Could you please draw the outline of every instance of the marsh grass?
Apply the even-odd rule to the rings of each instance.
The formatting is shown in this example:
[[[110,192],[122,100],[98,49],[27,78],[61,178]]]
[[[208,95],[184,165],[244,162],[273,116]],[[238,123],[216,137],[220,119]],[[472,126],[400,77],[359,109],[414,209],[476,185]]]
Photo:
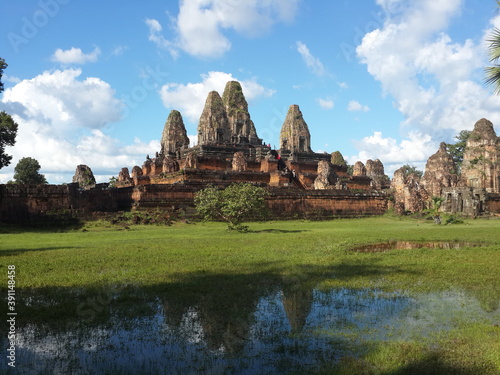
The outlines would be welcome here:
[[[0,228],[0,265],[5,274],[8,265],[15,264],[19,313],[26,318],[18,324],[41,322],[56,327],[79,318],[78,306],[94,303],[92,315],[88,321],[89,326],[103,324],[109,320],[111,306],[132,316],[152,313],[143,300],[166,297],[175,312],[176,307],[200,304],[207,310],[215,310],[230,320],[244,319],[252,313],[256,301],[264,290],[271,290],[277,286],[289,290],[346,288],[359,289],[373,288],[387,292],[403,291],[411,296],[420,293],[461,289],[476,298],[485,311],[498,311],[500,298],[500,240],[499,234],[500,220],[471,220],[462,225],[436,225],[428,221],[385,216],[374,218],[325,221],[252,222],[247,233],[228,231],[224,223],[175,223],[171,226],[132,225],[125,227],[107,222],[89,222],[82,228],[60,232],[45,230],[28,230],[11,227]],[[415,373],[498,374],[500,370],[500,328],[478,322],[472,327],[459,322],[452,331],[438,332],[430,337],[400,342],[366,342],[356,348],[357,355],[343,357],[336,363],[325,363],[320,373],[363,374],[411,374]],[[462,241],[481,243],[481,246],[450,250],[432,249],[395,250],[382,253],[361,253],[350,251],[357,245],[394,241]],[[0,293],[6,297],[6,283],[2,283]],[[5,303],[0,310],[5,315]]]

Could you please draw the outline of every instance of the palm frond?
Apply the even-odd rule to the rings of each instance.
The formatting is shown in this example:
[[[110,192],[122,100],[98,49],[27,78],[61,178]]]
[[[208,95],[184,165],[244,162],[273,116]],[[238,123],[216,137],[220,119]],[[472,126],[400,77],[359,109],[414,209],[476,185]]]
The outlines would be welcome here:
[[[500,66],[497,66],[493,67],[486,67],[485,70],[486,75],[485,84],[488,85],[494,85],[495,87],[495,93],[496,95],[500,95]]]
[[[492,32],[489,39],[485,40],[490,43],[489,47],[488,48],[488,52],[490,59],[491,62],[498,60],[500,57],[500,29],[496,28],[492,31]]]

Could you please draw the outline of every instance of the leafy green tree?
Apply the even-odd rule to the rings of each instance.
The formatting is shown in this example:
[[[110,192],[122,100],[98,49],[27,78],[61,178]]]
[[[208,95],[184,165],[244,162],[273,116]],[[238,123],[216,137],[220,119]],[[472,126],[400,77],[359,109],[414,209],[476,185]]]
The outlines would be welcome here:
[[[460,173],[463,161],[463,157],[466,145],[466,143],[472,132],[467,130],[463,130],[454,138],[459,141],[454,144],[446,144],[447,150],[452,157],[457,169],[457,174]]]
[[[29,157],[24,158],[20,159],[14,170],[15,171],[14,178],[15,182],[19,184],[47,184],[45,176],[39,173],[41,167],[39,163],[36,159]]]
[[[410,174],[414,174],[418,177],[420,178],[423,176],[423,172],[419,170],[414,166],[408,165],[410,164],[406,164],[400,169],[402,169],[404,176],[409,176]]]
[[[5,152],[5,147],[14,145],[17,133],[18,125],[14,121],[10,115],[3,111],[0,114],[0,169],[4,167],[9,165],[12,158],[12,156],[7,155]],[[8,66],[3,58],[0,58],[0,93],[4,91],[4,86],[1,80],[3,75],[3,70]]]
[[[112,176],[109,180],[109,187],[111,188],[115,188],[116,186],[116,182],[117,184],[118,180],[116,176]]]
[[[221,220],[227,222],[229,230],[247,231],[248,227],[242,225],[242,222],[252,216],[260,216],[264,214],[266,210],[265,197],[267,193],[264,188],[254,186],[247,183],[234,183],[223,190],[210,186],[198,192],[195,197],[195,203],[197,211],[207,220]]]
[[[14,121],[12,117],[3,110],[0,114],[0,169],[10,164],[12,158],[13,157],[5,153],[5,146],[14,146],[18,128],[18,124]]]
[[[3,58],[0,58],[0,93],[4,91],[4,87],[2,81],[1,81],[3,74],[3,70],[8,66]]]
[[[489,43],[488,52],[491,64],[493,62],[493,66],[485,68],[485,72],[486,76],[485,83],[488,85],[494,85],[495,90],[495,94],[500,95],[500,67],[499,63],[500,55],[500,29],[495,28],[487,41]],[[497,0],[497,4],[500,8],[500,0]]]
[[[431,205],[432,203],[431,209],[431,213],[433,217],[435,224],[441,224],[441,217],[439,211],[441,206],[444,201],[444,198],[437,196],[435,196],[431,198]]]

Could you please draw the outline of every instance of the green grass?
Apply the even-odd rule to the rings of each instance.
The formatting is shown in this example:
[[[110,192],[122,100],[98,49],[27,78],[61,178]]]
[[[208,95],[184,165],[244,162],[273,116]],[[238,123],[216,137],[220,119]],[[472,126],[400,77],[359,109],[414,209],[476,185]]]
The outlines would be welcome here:
[[[13,227],[0,228],[0,265],[3,274],[7,275],[7,265],[16,265],[17,291],[20,315],[27,316],[34,322],[56,321],[55,325],[75,318],[75,305],[101,293],[101,299],[106,299],[105,290],[119,291],[119,297],[113,302],[132,315],[146,312],[148,307],[140,303],[147,296],[167,297],[171,306],[196,305],[202,298],[210,309],[217,305],[217,311],[235,319],[251,314],[255,302],[264,290],[280,286],[284,288],[316,287],[322,290],[333,288],[376,288],[387,292],[403,290],[411,295],[430,291],[463,290],[475,297],[486,312],[499,309],[500,293],[500,220],[472,220],[460,225],[434,225],[429,221],[384,217],[316,222],[298,221],[251,223],[249,233],[227,231],[224,223],[175,224],[171,226],[132,226],[128,229],[109,225],[89,223],[82,229],[56,233],[48,231],[24,231]],[[500,328],[478,324],[472,328],[467,326],[429,338],[430,342],[414,341],[385,343],[373,342],[358,350],[365,355],[342,358],[338,364],[325,364],[324,373],[404,374],[417,373],[423,369],[437,368],[424,373],[456,373],[471,374],[476,370],[486,374],[500,373]],[[451,250],[426,249],[389,251],[382,253],[358,253],[348,250],[357,245],[382,242],[391,240],[422,241],[464,241],[481,243],[482,246]],[[91,325],[107,320],[106,309],[94,320]],[[55,301],[55,303],[28,302],[30,296],[39,301]],[[5,281],[0,289],[2,296],[7,294]],[[355,372],[362,367],[364,372]]]

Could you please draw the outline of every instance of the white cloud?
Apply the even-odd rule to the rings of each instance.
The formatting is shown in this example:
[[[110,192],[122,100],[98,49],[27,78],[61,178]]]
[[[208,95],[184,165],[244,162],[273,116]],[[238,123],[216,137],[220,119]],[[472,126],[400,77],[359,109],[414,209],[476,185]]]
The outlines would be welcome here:
[[[386,172],[393,171],[404,164],[409,164],[417,166],[422,170],[429,156],[433,154],[438,150],[439,142],[433,139],[431,135],[418,132],[410,132],[407,139],[403,139],[399,144],[396,139],[389,137],[384,138],[382,132],[375,131],[371,136],[366,137],[359,141],[354,141],[354,144],[359,153],[356,155],[348,157],[349,163],[353,164],[358,160],[364,163],[369,159],[380,159],[385,166]]]
[[[112,50],[111,55],[116,56],[120,56],[124,54],[129,48],[128,46],[124,45],[121,45],[117,46]]]
[[[215,90],[222,96],[226,83],[237,79],[228,73],[213,71],[202,75],[202,82],[185,84],[177,83],[168,83],[161,88],[160,94],[165,107],[179,110],[184,118],[194,123],[197,123],[202,112],[208,93]],[[243,92],[247,101],[249,102],[260,97],[269,97],[274,94],[274,90],[267,89],[256,82],[252,80],[242,81],[238,80],[242,87]]]
[[[318,103],[322,109],[329,110],[334,108],[334,101],[330,99],[326,99],[319,98],[317,99]]]
[[[121,116],[122,103],[114,97],[114,92],[108,84],[98,78],[89,77],[81,79],[81,69],[68,69],[43,73],[31,79],[21,81],[13,87],[6,90],[0,103],[0,110],[5,108],[19,125],[15,146],[7,148],[7,153],[14,156],[11,165],[3,169],[0,181],[5,182],[12,178],[14,168],[20,158],[28,156],[33,157],[41,163],[41,173],[45,173],[50,182],[69,182],[78,164],[86,164],[90,166],[97,178],[117,174],[123,166],[131,166],[142,163],[147,153],[153,153],[159,149],[159,142],[151,142],[147,144],[137,141],[132,146],[124,146],[116,139],[106,133],[106,125],[119,120]]]
[[[74,47],[68,50],[57,49],[53,55],[52,54],[51,60],[63,64],[84,64],[88,62],[96,62],[98,58],[101,53],[100,49],[97,47],[91,52],[87,54],[83,53],[81,49]]]
[[[349,88],[348,84],[344,82],[338,82],[339,87],[343,89],[345,89]]]
[[[188,135],[189,141],[190,141],[189,143],[189,147],[193,147],[197,145],[198,141],[198,135]]]
[[[154,19],[146,19],[145,22],[149,29],[149,33],[148,40],[156,44],[157,48],[168,50],[171,54],[173,58],[178,58],[179,54],[177,46],[172,42],[166,39],[165,38],[162,33],[162,27],[158,20]]]
[[[463,129],[471,129],[474,123],[482,117],[486,117],[494,123],[500,123],[500,98],[494,95],[484,87],[481,81],[485,53],[484,40],[479,41],[467,40],[459,42],[455,41],[445,32],[454,17],[461,12],[462,0],[423,0],[409,5],[397,0],[378,0],[378,4],[386,11],[387,18],[383,26],[365,35],[361,43],[357,48],[357,55],[366,66],[369,73],[381,83],[384,93],[392,96],[395,100],[395,105],[405,118],[403,122],[403,134],[413,131],[419,131],[444,141],[451,140],[453,136]]]
[[[122,103],[114,97],[114,90],[105,82],[97,78],[89,77],[82,80],[78,79],[82,73],[82,69],[66,69],[43,73],[32,79],[23,80],[13,87],[5,90],[2,102],[6,104],[19,104],[23,106],[28,117],[45,119],[49,121],[52,128],[64,133],[70,133],[76,128],[100,128],[109,123],[117,121],[121,118]]]
[[[157,20],[151,19],[145,20],[150,32],[149,39],[159,47],[168,49],[175,57],[179,49],[194,56],[205,58],[211,58],[220,57],[231,48],[231,43],[223,32],[227,30],[233,30],[248,37],[253,37],[266,34],[276,22],[291,22],[297,12],[299,0],[248,0],[244,1],[236,0],[182,0],[180,4],[179,13],[176,19],[171,20],[176,34],[170,41],[162,35],[163,28]]]
[[[353,112],[360,111],[364,112],[368,112],[370,109],[367,105],[363,105],[356,101],[353,100],[348,103],[348,111]]]
[[[300,41],[296,42],[297,50],[308,67],[314,74],[318,76],[322,76],[326,74],[326,70],[324,66],[320,60],[316,57],[312,55],[310,51],[306,45]]]

